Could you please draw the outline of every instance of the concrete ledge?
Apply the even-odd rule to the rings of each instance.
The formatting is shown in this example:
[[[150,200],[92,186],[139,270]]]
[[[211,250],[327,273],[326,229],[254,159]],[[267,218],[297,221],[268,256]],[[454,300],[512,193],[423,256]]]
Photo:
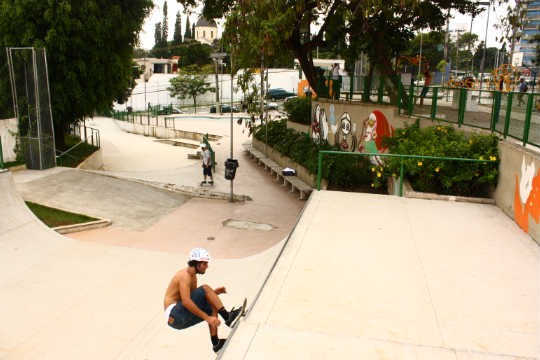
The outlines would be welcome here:
[[[99,219],[101,220],[92,221],[84,223],[55,227],[52,229],[61,234],[65,234],[83,231],[100,228],[112,225],[112,221],[107,219]]]
[[[412,187],[409,181],[405,180],[403,184],[403,197],[412,198],[434,200],[450,201],[463,202],[496,205],[495,199],[490,198],[470,197],[451,195],[443,195],[434,193],[420,192],[416,192]],[[391,189],[395,189],[394,194],[398,194],[399,183],[392,178],[389,178],[388,183],[389,194],[392,194]]]

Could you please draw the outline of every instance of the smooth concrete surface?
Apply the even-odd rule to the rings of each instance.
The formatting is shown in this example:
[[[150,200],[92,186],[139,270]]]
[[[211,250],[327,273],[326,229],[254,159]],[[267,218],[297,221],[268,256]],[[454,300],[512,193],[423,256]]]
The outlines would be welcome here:
[[[250,313],[240,324],[221,359],[536,359],[539,355],[539,261],[537,244],[497,207],[490,205],[401,198],[388,196],[321,191],[313,194],[275,269]]]
[[[176,331],[166,326],[163,312],[163,293],[172,275],[185,265],[187,254],[162,252],[84,242],[61,236],[49,229],[33,216],[15,190],[10,172],[1,172],[0,177],[0,272],[0,359],[142,359],[213,358],[207,327],[202,323],[187,331]],[[244,296],[253,298],[280,248],[280,243],[253,256],[234,260],[216,260],[212,262],[206,275],[200,278],[199,284],[207,283],[215,286],[226,285],[229,294],[221,296],[227,308],[239,304]],[[219,330],[224,337],[228,332],[223,325]]]

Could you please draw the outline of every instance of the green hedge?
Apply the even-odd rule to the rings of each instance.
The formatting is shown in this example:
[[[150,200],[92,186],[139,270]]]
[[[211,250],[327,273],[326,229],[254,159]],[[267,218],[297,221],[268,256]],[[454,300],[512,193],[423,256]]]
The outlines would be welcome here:
[[[407,154],[491,160],[484,162],[473,162],[438,160],[426,160],[410,159],[404,161],[405,176],[411,183],[413,189],[417,191],[466,196],[474,196],[485,197],[490,195],[497,185],[498,173],[498,137],[491,135],[466,135],[450,126],[434,126],[420,129],[418,121],[416,123],[395,131],[393,138],[384,138],[384,142],[388,147],[391,154]],[[375,186],[380,186],[386,184],[387,177],[399,174],[400,160],[396,158],[386,158],[385,165],[373,168]]]
[[[268,129],[266,133],[265,125],[258,126],[255,130],[254,135],[257,140],[264,142],[267,137],[268,141],[267,144],[283,155],[290,158],[313,174],[317,174],[318,150],[332,150],[339,151],[339,147],[325,142],[319,145],[314,143],[308,134],[295,131],[295,130],[286,127],[286,120],[268,122]],[[366,157],[354,157],[354,158],[337,155],[330,155],[324,157],[322,173],[322,178],[327,180],[329,189],[350,190],[361,190],[369,192],[384,192],[386,189],[373,189],[370,185],[372,181],[371,167]]]
[[[297,97],[291,99],[284,103],[284,108],[288,115],[288,120],[291,121],[302,124],[309,125],[311,124],[310,113],[310,108],[311,102],[308,97]]]

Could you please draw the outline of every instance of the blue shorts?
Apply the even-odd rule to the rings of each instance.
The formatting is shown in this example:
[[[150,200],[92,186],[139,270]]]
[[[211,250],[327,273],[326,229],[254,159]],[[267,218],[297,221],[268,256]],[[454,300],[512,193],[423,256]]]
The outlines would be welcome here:
[[[203,321],[202,319],[191,312],[183,306],[180,300],[172,309],[169,318],[168,325],[174,328],[179,330],[187,328],[197,324]],[[191,298],[192,300],[198,308],[209,315],[213,314],[211,306],[207,302],[204,289],[201,287],[197,287],[191,294]]]

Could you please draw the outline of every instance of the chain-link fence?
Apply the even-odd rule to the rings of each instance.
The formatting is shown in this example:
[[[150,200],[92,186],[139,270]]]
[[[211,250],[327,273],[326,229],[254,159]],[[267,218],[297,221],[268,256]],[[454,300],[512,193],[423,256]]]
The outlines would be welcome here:
[[[50,100],[46,54],[45,49],[27,48],[6,48],[7,64],[9,71],[9,75],[14,112],[15,116],[18,120],[18,151],[21,152],[29,169],[46,169],[56,166],[55,153],[55,146],[52,114]]]

